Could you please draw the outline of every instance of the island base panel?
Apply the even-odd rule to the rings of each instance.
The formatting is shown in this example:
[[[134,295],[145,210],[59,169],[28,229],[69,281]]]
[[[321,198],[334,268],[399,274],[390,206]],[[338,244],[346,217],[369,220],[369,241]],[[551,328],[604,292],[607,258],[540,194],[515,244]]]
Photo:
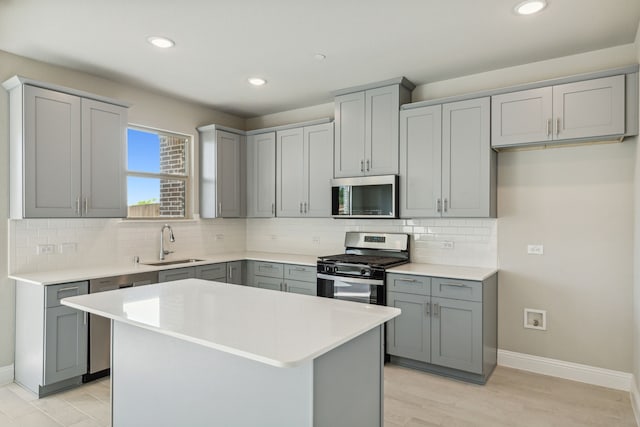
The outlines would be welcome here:
[[[161,427],[181,425],[198,426],[227,425],[237,427],[313,427],[369,427],[382,425],[382,352],[380,326],[344,344],[312,361],[290,368],[275,367],[156,332],[119,322],[112,322],[112,418],[114,427],[149,425]]]

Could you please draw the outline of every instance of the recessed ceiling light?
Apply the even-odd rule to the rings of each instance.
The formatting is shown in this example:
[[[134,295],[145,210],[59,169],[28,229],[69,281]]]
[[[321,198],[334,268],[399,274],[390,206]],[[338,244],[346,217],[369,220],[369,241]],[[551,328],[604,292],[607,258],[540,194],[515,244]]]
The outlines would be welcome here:
[[[148,42],[153,45],[160,48],[169,48],[175,46],[175,42],[167,38],[159,36],[151,36],[147,38]]]
[[[262,78],[256,77],[251,77],[253,78],[249,78],[248,81],[249,83],[255,86],[261,86],[265,84],[266,84],[266,80]]]
[[[528,0],[517,4],[514,9],[517,14],[524,15],[530,15],[539,12],[544,9],[547,5],[546,0]]]

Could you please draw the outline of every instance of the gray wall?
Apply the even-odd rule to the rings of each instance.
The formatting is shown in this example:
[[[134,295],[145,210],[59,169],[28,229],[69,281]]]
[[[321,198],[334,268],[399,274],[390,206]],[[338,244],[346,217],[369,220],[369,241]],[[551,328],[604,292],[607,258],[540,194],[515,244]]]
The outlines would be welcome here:
[[[0,51],[0,82],[16,74],[35,79],[126,101],[132,103],[129,113],[129,121],[136,124],[164,129],[193,136],[196,149],[193,161],[193,166],[197,165],[197,134],[196,127],[208,124],[215,123],[237,128],[244,128],[244,119],[233,116],[132,86],[120,84],[80,72],[35,61]],[[13,361],[14,345],[14,283],[8,280],[7,249],[8,187],[8,120],[9,116],[7,91],[0,90],[0,190],[0,219],[5,219],[4,224],[0,229],[0,368],[11,365]],[[192,200],[195,209],[197,204]]]
[[[634,192],[635,198],[634,221],[634,264],[633,307],[634,318],[633,327],[633,371],[636,388],[640,390],[640,150],[636,150],[635,169]],[[635,43],[636,48],[637,62],[640,62],[640,25],[639,25]],[[635,137],[635,143],[637,144],[639,138]],[[640,398],[640,396],[635,396],[636,398]]]

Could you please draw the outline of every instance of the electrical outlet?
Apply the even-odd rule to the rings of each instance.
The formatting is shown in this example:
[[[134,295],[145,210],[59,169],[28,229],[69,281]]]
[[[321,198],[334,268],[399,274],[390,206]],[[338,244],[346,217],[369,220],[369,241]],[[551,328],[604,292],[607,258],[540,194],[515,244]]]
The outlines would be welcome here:
[[[40,255],[50,255],[55,253],[55,245],[53,244],[41,244],[37,246],[37,253]]]
[[[312,243],[317,244],[321,243],[320,242],[320,238],[316,236],[312,237]]]
[[[452,241],[443,241],[440,246],[442,250],[443,249],[454,249],[454,242]]]
[[[543,245],[528,245],[527,248],[527,253],[533,255],[543,255]]]
[[[64,243],[59,244],[59,251],[61,254],[70,253],[75,253],[77,250],[77,244],[74,242],[68,242]]]

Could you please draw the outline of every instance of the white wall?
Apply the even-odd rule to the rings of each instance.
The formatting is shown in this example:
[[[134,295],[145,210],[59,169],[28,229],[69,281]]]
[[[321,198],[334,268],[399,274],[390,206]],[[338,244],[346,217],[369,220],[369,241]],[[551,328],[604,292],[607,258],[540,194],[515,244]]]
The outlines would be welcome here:
[[[81,219],[73,220],[11,221],[0,229],[0,323],[0,368],[13,363],[14,343],[14,284],[6,278],[10,268],[29,271],[99,263],[103,261],[130,262],[131,256],[138,255],[144,258],[157,258],[159,225],[155,223],[147,223]],[[213,123],[244,129],[244,119],[173,98],[72,70],[46,64],[0,51],[0,81],[4,81],[15,74],[130,102],[129,122],[193,135],[196,156],[193,163],[197,166],[197,127]],[[243,249],[245,240],[243,221],[214,221],[174,223],[178,251],[186,254],[201,249],[208,252]],[[0,218],[8,219],[8,144],[9,139],[8,120],[8,93],[0,89],[0,206]],[[77,242],[78,246],[77,254],[34,257],[36,242],[51,243]],[[212,240],[215,234],[225,234],[224,242]],[[12,268],[8,265],[8,248],[12,253],[11,258]]]
[[[634,196],[635,201],[634,208],[634,268],[633,291],[633,310],[634,318],[632,331],[633,335],[633,362],[632,367],[637,389],[640,390],[640,149],[636,150],[635,165]],[[640,24],[635,40],[636,54],[637,61],[640,62]],[[637,144],[639,138],[635,137],[635,143]],[[635,396],[636,398],[640,398],[640,396]]]

